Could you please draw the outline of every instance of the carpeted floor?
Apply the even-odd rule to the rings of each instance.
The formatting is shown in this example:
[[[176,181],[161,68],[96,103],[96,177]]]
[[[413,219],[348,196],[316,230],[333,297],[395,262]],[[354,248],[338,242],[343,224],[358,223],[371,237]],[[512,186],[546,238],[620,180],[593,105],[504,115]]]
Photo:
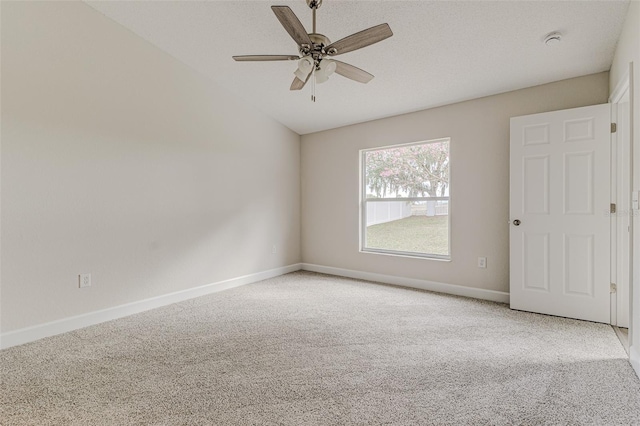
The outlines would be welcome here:
[[[504,305],[304,272],[299,272],[1,351],[0,420],[1,425],[221,425],[234,424],[305,425],[309,424],[532,425],[621,425],[640,424],[640,385],[611,326],[513,311]]]

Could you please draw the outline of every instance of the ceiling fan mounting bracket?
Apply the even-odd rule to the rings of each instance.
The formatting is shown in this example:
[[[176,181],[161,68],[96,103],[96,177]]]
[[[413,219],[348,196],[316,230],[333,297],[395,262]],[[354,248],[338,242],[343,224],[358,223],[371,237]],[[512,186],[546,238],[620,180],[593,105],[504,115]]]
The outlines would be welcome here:
[[[307,5],[312,9],[319,9],[322,4],[322,0],[306,0]]]

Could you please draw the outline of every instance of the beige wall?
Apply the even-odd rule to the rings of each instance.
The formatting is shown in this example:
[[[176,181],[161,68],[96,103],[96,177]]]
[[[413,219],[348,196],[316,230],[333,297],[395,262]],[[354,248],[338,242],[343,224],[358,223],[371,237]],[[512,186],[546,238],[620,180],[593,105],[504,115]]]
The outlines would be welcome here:
[[[81,2],[2,2],[1,38],[2,42],[1,275],[1,331],[9,331],[298,262],[300,258],[300,137],[277,122],[238,101],[216,85]],[[77,273],[93,273],[93,288],[78,289]]]
[[[261,113],[245,105],[219,87],[80,2],[31,3],[2,2],[2,120],[1,181],[0,331],[5,332],[302,261],[310,263],[508,292],[508,117],[607,102],[608,84],[613,86],[626,57],[638,58],[636,17],[627,23],[610,76],[603,73],[304,136],[300,152],[300,137]],[[358,253],[358,149],[437,138],[452,137],[452,262],[447,262]],[[93,288],[77,289],[77,273],[93,273]],[[300,230],[300,153],[302,158],[302,236]],[[476,269],[477,256],[488,256],[488,269]],[[639,11],[635,2],[629,12]]]
[[[633,88],[633,129],[634,163],[633,190],[640,191],[640,1],[635,0],[630,3],[628,12],[621,35],[618,42],[610,74],[610,88],[613,92],[624,77],[629,68],[629,63],[633,63],[633,73],[631,77]],[[632,297],[632,315],[630,319],[632,352],[632,359],[639,376],[640,374],[640,218],[636,215],[634,219],[634,247]]]
[[[499,291],[508,291],[509,233],[509,118],[513,116],[605,103],[608,96],[608,73],[601,73],[442,107],[302,136],[302,258],[305,263],[419,279]],[[451,239],[452,261],[448,262],[359,252],[359,149],[432,139],[451,136]],[[478,256],[487,256],[487,269],[477,269]]]

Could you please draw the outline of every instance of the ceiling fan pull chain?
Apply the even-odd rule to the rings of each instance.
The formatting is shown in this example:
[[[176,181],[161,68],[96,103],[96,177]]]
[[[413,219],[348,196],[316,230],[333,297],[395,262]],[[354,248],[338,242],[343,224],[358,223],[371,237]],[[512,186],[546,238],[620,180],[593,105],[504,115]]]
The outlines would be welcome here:
[[[316,102],[315,89],[316,89],[315,70],[315,64],[312,70],[312,75],[311,77],[313,81],[312,82],[312,93],[311,98],[312,102]]]

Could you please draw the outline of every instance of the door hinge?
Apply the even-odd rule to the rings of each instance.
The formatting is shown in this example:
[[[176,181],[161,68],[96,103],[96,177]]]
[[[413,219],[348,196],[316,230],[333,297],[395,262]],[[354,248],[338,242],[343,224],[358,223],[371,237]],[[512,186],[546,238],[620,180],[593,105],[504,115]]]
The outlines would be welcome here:
[[[611,123],[611,133],[616,133],[617,131],[617,123]]]
[[[610,283],[610,293],[616,293],[617,291],[617,285],[614,283]]]
[[[611,203],[610,206],[610,213],[616,213],[616,205],[615,203]]]

